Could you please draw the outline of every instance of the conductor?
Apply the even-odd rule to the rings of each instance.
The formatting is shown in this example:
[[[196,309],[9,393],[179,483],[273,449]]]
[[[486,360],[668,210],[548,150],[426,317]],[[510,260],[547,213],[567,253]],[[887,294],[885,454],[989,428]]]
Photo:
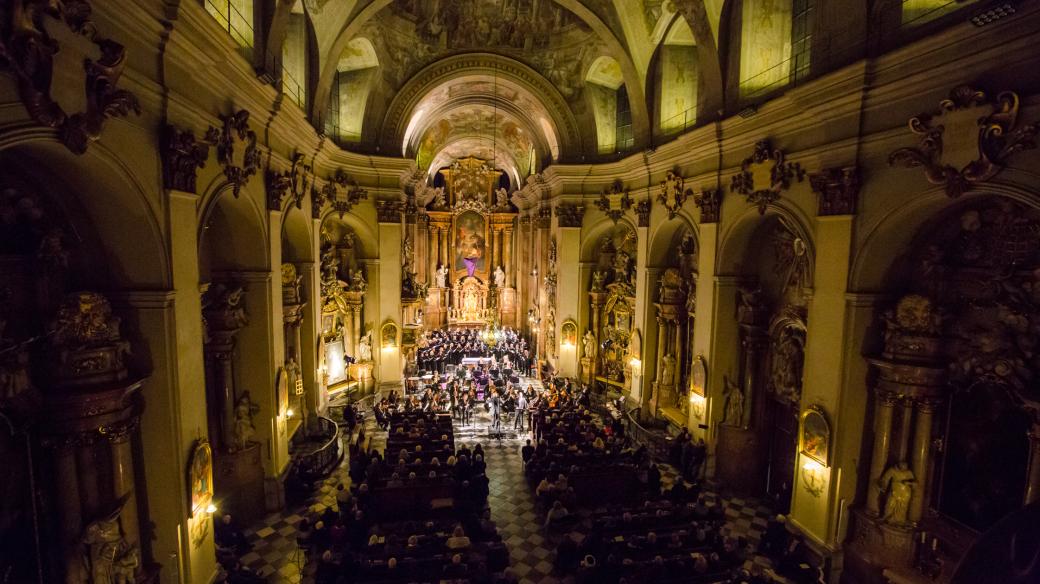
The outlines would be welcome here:
[[[496,431],[501,431],[501,422],[502,400],[496,391],[488,401],[490,406],[490,411],[492,419],[491,428]]]

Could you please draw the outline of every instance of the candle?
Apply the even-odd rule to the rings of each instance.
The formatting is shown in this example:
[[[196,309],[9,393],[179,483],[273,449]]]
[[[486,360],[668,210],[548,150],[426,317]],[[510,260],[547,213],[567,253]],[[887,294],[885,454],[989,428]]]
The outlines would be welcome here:
[[[938,540],[937,538],[933,538],[931,547],[932,551],[936,551],[937,549],[938,544]]]

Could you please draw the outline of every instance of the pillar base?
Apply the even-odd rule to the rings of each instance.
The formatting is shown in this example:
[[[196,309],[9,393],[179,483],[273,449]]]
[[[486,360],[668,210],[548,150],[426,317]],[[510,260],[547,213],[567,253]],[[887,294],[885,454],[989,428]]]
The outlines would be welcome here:
[[[882,574],[885,569],[907,570],[912,568],[914,561],[914,539],[916,531],[912,524],[901,526],[892,525],[882,522],[880,518],[862,509],[854,509],[853,514],[853,534],[847,554],[849,558],[848,567],[861,581],[868,583],[881,583],[888,582]]]
[[[767,449],[762,446],[758,435],[754,430],[723,424],[718,426],[715,456],[715,480],[741,494],[759,495],[764,491],[765,481],[763,473],[766,466],[765,453]]]
[[[264,500],[265,492],[263,467],[261,457],[261,445],[257,442],[244,449],[234,452],[214,452],[214,477],[215,497],[221,514],[230,513],[241,526],[262,518],[266,509],[255,502]]]

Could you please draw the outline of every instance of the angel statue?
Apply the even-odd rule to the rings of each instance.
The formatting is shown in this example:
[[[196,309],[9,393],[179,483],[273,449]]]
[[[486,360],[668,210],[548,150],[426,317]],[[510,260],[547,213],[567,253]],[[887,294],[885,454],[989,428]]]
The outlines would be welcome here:
[[[503,266],[498,266],[494,273],[494,281],[495,287],[500,288],[504,288],[505,286],[506,275],[502,267]]]
[[[140,563],[140,557],[137,547],[128,543],[121,532],[119,520],[125,500],[113,513],[88,525],[82,537],[82,544],[85,548],[84,561],[90,582],[94,584],[134,584],[136,571]]]
[[[591,330],[588,330],[583,338],[583,344],[584,356],[589,358],[591,360],[595,358],[597,348],[596,347],[596,340],[595,336]]]
[[[907,524],[909,503],[912,496],[915,477],[905,461],[901,461],[894,466],[885,471],[879,481],[879,486],[885,495],[885,503],[882,512],[882,520],[887,523],[895,525]]]
[[[439,288],[447,288],[448,270],[446,266],[442,265],[436,270],[436,286]]]
[[[725,388],[724,395],[726,399],[725,404],[723,423],[730,425],[739,427],[743,426],[745,403],[745,397],[743,391],[738,384],[731,381],[728,376],[724,376],[724,384]]]
[[[231,440],[231,450],[236,451],[245,449],[252,443],[256,433],[252,418],[258,413],[260,409],[259,405],[253,403],[251,399],[248,391],[245,391],[236,403],[234,412],[235,418]]]
[[[359,340],[358,355],[357,355],[359,362],[367,362],[372,360],[371,335],[371,330]]]

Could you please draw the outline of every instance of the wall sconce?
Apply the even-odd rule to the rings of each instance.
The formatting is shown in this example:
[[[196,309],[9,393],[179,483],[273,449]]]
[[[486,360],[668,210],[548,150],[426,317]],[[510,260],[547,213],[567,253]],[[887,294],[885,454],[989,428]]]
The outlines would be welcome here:
[[[818,497],[822,494],[824,487],[824,467],[816,461],[808,458],[803,464],[801,472],[802,483],[808,493],[814,497]]]
[[[689,399],[691,409],[696,419],[703,419],[706,407],[706,398],[703,396],[693,392],[690,392]]]
[[[294,412],[291,408],[286,410],[286,418],[292,418],[294,414]]]

